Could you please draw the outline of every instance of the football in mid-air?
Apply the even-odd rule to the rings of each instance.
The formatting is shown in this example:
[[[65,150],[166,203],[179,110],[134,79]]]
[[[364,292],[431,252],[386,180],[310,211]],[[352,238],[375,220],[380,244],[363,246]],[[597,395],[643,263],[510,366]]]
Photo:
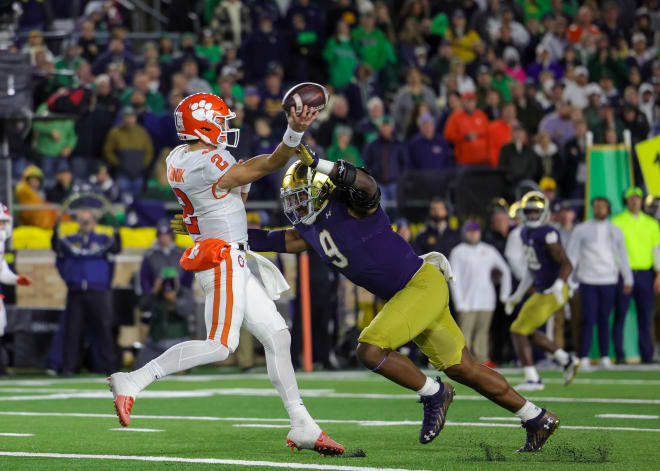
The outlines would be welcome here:
[[[298,116],[302,111],[305,104],[313,111],[321,111],[327,105],[329,97],[327,89],[323,86],[319,84],[311,82],[305,82],[294,86],[286,93],[282,101],[282,108],[288,113],[293,106]]]

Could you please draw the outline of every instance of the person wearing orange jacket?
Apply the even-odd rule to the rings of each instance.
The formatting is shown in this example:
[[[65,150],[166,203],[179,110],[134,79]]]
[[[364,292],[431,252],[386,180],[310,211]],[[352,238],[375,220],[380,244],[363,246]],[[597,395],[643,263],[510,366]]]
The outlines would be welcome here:
[[[488,130],[489,120],[484,112],[476,109],[476,95],[473,90],[461,93],[462,108],[453,112],[449,117],[444,130],[445,137],[454,147],[456,165],[490,165]]]
[[[43,197],[41,188],[44,175],[40,168],[35,165],[29,165],[23,173],[23,177],[16,187],[16,199],[19,204],[24,205],[47,205],[48,203]],[[41,209],[21,210],[19,214],[19,219],[22,224],[36,226],[45,229],[52,229],[55,224],[58,212],[54,209]]]
[[[506,144],[512,142],[512,135],[513,127],[517,124],[516,111],[516,107],[514,103],[510,102],[505,102],[501,108],[501,118],[491,121],[488,126],[489,142],[489,153],[490,165],[495,168],[498,168],[500,149]]]

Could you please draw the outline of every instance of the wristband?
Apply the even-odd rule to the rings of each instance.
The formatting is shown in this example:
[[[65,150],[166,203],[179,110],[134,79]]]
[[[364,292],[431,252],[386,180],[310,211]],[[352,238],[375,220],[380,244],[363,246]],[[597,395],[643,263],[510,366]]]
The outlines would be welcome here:
[[[247,183],[247,184],[241,186],[241,193],[249,193],[251,187],[251,183]]]
[[[331,173],[335,166],[334,162],[323,159],[319,159],[319,160],[316,166],[316,170],[321,173],[327,175]]]
[[[301,143],[304,132],[297,132],[293,130],[289,125],[287,128],[282,139],[283,143],[289,147],[295,148]]]

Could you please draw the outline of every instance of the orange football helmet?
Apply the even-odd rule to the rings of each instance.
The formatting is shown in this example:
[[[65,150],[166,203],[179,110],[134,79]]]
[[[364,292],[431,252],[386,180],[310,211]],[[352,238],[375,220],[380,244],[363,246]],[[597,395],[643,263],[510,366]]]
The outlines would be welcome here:
[[[175,124],[179,140],[196,140],[200,139],[207,144],[218,146],[237,147],[240,129],[231,129],[227,122],[237,116],[229,108],[223,99],[215,95],[207,93],[197,93],[187,97],[180,102],[174,112]]]

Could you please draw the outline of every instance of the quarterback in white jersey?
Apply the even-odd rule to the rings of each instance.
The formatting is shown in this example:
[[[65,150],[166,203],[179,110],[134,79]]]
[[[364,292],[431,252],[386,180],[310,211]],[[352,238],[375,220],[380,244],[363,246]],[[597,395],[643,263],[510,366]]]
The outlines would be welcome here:
[[[287,445],[292,448],[313,449],[322,454],[335,455],[344,453],[344,447],[327,436],[311,417],[301,400],[290,356],[290,334],[273,301],[288,287],[280,272],[264,258],[250,252],[247,243],[247,222],[244,204],[250,183],[284,166],[294,154],[305,130],[316,119],[317,113],[305,108],[300,115],[288,113],[289,125],[281,143],[273,153],[238,162],[227,149],[237,145],[239,130],[229,128],[228,121],[235,116],[222,99],[212,94],[201,93],[189,96],[180,103],[174,113],[178,136],[189,143],[175,148],[166,159],[168,180],[182,208],[185,225],[195,244],[184,253],[180,261],[182,268],[192,271],[206,296],[205,305],[206,340],[193,340],[177,344],[141,368],[130,373],[115,373],[109,378],[117,414],[123,427],[129,425],[132,406],[138,393],[154,381],[167,375],[200,365],[222,361],[237,348],[241,325],[253,334],[264,346],[269,377],[282,399],[291,420],[291,429],[287,437]],[[250,271],[246,262],[248,252],[257,259],[263,284]]]
[[[30,285],[31,281],[29,277],[15,274],[10,268],[4,257],[5,253],[5,243],[11,237],[12,231],[12,218],[8,209],[4,204],[0,203],[0,283],[11,285]],[[6,310],[4,304],[3,296],[0,294],[0,376],[7,374],[6,369],[5,355],[2,343],[2,338],[5,332],[7,324]]]

